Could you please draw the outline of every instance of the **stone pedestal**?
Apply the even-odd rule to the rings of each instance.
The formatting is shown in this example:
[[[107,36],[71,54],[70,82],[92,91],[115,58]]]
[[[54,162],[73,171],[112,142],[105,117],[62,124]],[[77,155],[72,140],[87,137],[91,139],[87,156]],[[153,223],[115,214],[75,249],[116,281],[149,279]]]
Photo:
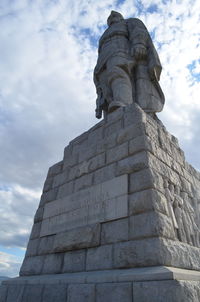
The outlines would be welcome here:
[[[199,239],[200,187],[200,174],[187,163],[175,137],[169,134],[159,120],[147,114],[135,104],[114,111],[95,126],[74,140],[65,148],[63,160],[50,168],[48,173],[40,203],[35,218],[25,258],[18,278],[2,282],[0,302],[34,301],[41,302],[79,302],[104,302],[108,301],[139,302],[192,301],[196,302],[200,300],[200,248]]]

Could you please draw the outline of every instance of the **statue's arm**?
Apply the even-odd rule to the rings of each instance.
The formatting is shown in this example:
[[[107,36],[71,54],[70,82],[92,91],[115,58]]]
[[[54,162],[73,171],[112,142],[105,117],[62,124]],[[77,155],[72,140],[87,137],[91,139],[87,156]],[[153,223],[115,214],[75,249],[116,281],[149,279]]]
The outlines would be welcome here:
[[[140,59],[144,59],[147,55],[148,36],[148,32],[142,21],[139,20],[134,18],[131,18],[127,20],[128,32],[129,33],[130,49],[131,55],[135,57],[135,59],[139,60]]]

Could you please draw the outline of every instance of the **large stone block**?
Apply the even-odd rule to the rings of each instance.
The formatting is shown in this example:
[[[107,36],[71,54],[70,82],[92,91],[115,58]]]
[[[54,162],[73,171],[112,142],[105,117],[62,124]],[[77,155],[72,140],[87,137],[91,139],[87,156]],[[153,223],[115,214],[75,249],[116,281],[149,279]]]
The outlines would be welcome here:
[[[96,224],[94,225],[90,225],[79,228],[76,228],[69,231],[57,234],[55,238],[53,249],[54,252],[58,252],[67,251],[75,249],[80,249],[88,247],[91,247],[99,245],[100,241],[100,224]]]
[[[113,301],[118,302],[132,302],[132,284],[130,283],[107,283],[103,284],[98,284],[96,290],[96,302],[109,302]],[[138,302],[140,301],[139,299]]]
[[[71,284],[68,288],[67,302],[94,302],[95,300],[95,285],[91,284]]]
[[[45,285],[44,288],[42,298],[42,302],[66,302],[67,300],[67,286],[63,284],[54,284],[53,286],[51,285]]]
[[[128,154],[128,142],[126,142],[113,148],[108,150],[106,155],[107,161],[108,164],[112,162],[117,161],[127,156]]]
[[[150,302],[154,301],[159,302],[195,302],[200,301],[200,282],[196,281],[182,281],[171,280],[167,281],[160,281],[138,282],[133,282],[133,301],[140,302]]]
[[[87,253],[86,264],[86,270],[90,271],[91,270],[97,270],[108,269],[112,268],[112,245],[105,245],[103,246],[102,246],[95,248],[88,249]]]
[[[116,174],[118,175],[125,174],[129,174],[143,169],[148,167],[148,156],[147,152],[143,151],[134,155],[121,160],[117,164],[117,169]]]
[[[61,273],[62,269],[64,254],[62,253],[58,253],[56,254],[50,254],[45,256],[43,268],[42,270],[42,274],[52,274]]]
[[[26,253],[26,256],[34,256],[38,254],[38,248],[40,239],[32,239],[34,240],[29,240]]]
[[[23,296],[23,299],[19,301],[21,302],[43,302],[42,296],[43,290],[43,285],[38,284],[36,285],[25,285]]]
[[[38,251],[38,255],[40,255],[52,253],[53,249],[54,239],[55,239],[55,235],[52,235],[48,236],[40,238],[37,253]]]
[[[147,169],[142,170],[134,173],[130,175],[130,185],[129,187],[130,193],[148,189],[156,189],[162,192],[163,190],[164,192],[163,181],[163,180],[161,176],[156,172],[152,169],[147,168]]]
[[[43,266],[44,260],[45,260],[45,256],[34,256],[32,257],[25,257],[22,265],[20,271],[20,276],[37,275],[41,274]]]
[[[141,267],[144,266],[157,266],[161,265],[178,267],[188,269],[200,270],[200,265],[199,248],[193,247],[183,243],[177,241],[161,238],[147,238],[145,239],[137,240],[114,244],[114,257],[113,259],[115,268]]]
[[[128,239],[128,218],[123,218],[125,219],[122,219],[110,222],[104,223],[102,224],[101,241],[102,244],[106,244],[123,241],[127,241]]]
[[[167,206],[167,202],[166,198],[163,194],[156,190],[152,189],[149,189],[134,193],[129,196],[129,215],[133,215],[145,212],[152,211],[160,212],[164,214],[168,214]]]
[[[86,250],[79,250],[75,251],[72,251],[65,253],[64,257],[63,272],[63,273],[84,271],[85,270],[86,256]]]
[[[44,219],[42,223],[40,236],[44,236],[54,234],[78,227],[84,226],[89,224],[96,223],[127,216],[128,208],[128,200],[127,196],[128,190],[128,180],[127,175],[121,175],[123,176],[116,177],[110,180],[75,193],[64,198],[47,204],[45,205],[44,214]]]
[[[140,214],[133,216],[130,217],[129,230],[129,237],[131,240],[136,239],[138,239],[150,237],[159,237],[157,236],[173,239],[175,239],[175,233],[172,221],[169,217],[160,213],[152,212],[148,212],[146,213]]]
[[[31,241],[33,239],[39,238],[40,234],[40,233],[42,222],[40,221],[41,222],[34,223],[33,227],[32,228],[31,235],[30,233],[30,237]]]
[[[66,183],[58,188],[58,192],[56,197],[55,199],[59,199],[64,197],[73,193],[74,182],[72,181],[67,183]],[[50,200],[53,201],[54,199]]]
[[[5,285],[0,285],[0,302],[6,302],[8,287]]]
[[[21,301],[25,302],[21,299],[23,299],[24,287],[24,285],[10,285],[7,294],[7,298],[6,300],[2,300],[2,302],[23,302]],[[1,296],[0,300],[2,298]]]
[[[122,129],[118,132],[117,141],[118,144],[123,144],[121,143],[126,142],[132,139],[137,137],[138,136],[144,135],[144,123],[139,123],[127,127],[123,129]]]

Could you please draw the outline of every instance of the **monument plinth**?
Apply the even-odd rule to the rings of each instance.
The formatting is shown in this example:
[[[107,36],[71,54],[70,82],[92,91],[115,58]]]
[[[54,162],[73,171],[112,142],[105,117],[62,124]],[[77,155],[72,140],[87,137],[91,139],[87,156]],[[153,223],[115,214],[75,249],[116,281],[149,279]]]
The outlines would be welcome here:
[[[108,301],[139,302],[196,302],[200,300],[200,225],[199,221],[200,209],[200,173],[187,163],[175,137],[168,133],[155,114],[163,100],[162,95],[155,101],[154,111],[150,112],[142,107],[137,94],[134,102],[125,105],[127,98],[114,103],[115,99],[108,99],[108,95],[100,89],[107,79],[108,65],[103,67],[103,79],[101,72],[97,75],[101,78],[98,88],[97,114],[105,113],[104,119],[92,128],[75,139],[65,148],[63,160],[51,167],[48,173],[30,237],[25,258],[20,271],[20,277],[2,283],[0,301],[5,302],[24,301],[51,302],[104,302]],[[119,87],[112,85],[120,75],[116,73],[114,78],[106,84],[110,92],[114,88],[116,95]],[[143,63],[136,68],[136,79],[141,66],[149,66],[144,64],[146,52],[140,48],[139,53]],[[158,83],[149,78],[148,88],[155,84],[154,93],[158,88]],[[152,105],[152,96],[146,95],[143,103]],[[125,67],[125,73],[130,74]],[[137,80],[134,82],[137,89]],[[145,79],[141,77],[141,83]]]

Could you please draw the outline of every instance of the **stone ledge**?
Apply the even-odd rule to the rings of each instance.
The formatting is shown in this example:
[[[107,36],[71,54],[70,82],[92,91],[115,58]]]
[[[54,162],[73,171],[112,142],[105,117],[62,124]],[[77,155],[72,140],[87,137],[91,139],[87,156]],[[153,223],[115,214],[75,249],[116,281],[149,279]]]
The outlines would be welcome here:
[[[3,285],[28,284],[58,284],[81,283],[100,283],[107,282],[105,283],[120,282],[129,282],[151,281],[174,280],[200,281],[200,271],[188,270],[178,268],[162,266],[156,266],[154,267],[149,267],[129,269],[96,271],[90,272],[73,273],[57,274],[37,276],[21,277],[14,278],[2,282]]]

